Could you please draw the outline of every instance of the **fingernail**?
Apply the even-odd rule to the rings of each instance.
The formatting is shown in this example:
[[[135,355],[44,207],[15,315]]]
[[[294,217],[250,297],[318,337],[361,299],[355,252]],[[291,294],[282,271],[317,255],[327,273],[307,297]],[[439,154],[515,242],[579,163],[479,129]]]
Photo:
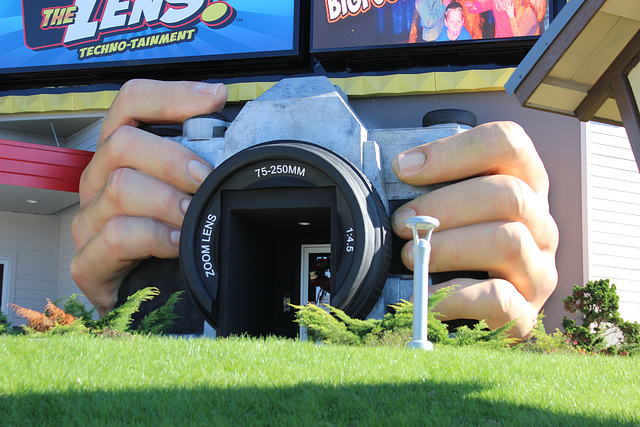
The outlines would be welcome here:
[[[175,230],[170,232],[170,239],[173,245],[177,247],[179,247],[180,237],[180,231]]]
[[[201,94],[206,95],[215,95],[221,86],[223,84],[217,83],[219,84],[198,83],[194,88],[195,91]]]
[[[426,158],[423,152],[417,151],[413,151],[411,152],[399,154],[397,158],[399,168],[402,173],[410,173],[414,172],[418,170],[425,164]]]
[[[393,220],[396,230],[400,231],[406,229],[406,220],[417,215],[416,210],[409,208],[405,208],[407,209],[402,209],[395,212],[393,216]]]
[[[213,169],[209,166],[199,161],[195,160],[188,161],[187,168],[188,172],[191,177],[192,178],[199,183],[202,183],[206,178],[212,171]]]
[[[186,214],[188,208],[190,204],[191,199],[183,199],[181,202],[181,208],[183,213]]]

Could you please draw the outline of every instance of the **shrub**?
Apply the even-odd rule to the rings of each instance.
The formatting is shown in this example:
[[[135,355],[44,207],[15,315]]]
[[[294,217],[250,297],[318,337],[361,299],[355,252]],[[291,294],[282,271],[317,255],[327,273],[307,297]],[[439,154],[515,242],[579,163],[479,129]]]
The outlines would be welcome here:
[[[148,287],[139,290],[132,295],[130,295],[122,305],[113,309],[103,316],[96,324],[96,329],[100,330],[106,327],[113,331],[122,332],[129,332],[129,327],[133,320],[132,318],[133,314],[137,312],[142,302],[147,301],[152,299],[160,293],[159,289],[154,287]]]
[[[178,291],[171,295],[167,302],[162,306],[148,314],[141,320],[140,324],[136,330],[136,332],[144,334],[160,335],[174,324],[178,316],[173,312],[175,305],[181,298],[184,291]]]
[[[516,347],[522,350],[535,353],[544,353],[548,354],[559,353],[575,353],[586,354],[586,351],[579,347],[575,346],[569,338],[557,328],[553,334],[547,333],[543,324],[544,312],[539,314],[536,325],[527,338],[520,344]]]
[[[576,317],[582,323],[577,325],[576,321],[565,316],[562,325],[566,331],[567,338],[577,346],[588,352],[603,352],[615,354],[621,352],[629,353],[638,351],[640,346],[640,325],[635,322],[626,322],[620,316],[618,311],[619,305],[619,298],[616,292],[616,284],[610,284],[609,278],[595,281],[589,281],[582,287],[574,285],[572,294],[563,300],[565,310]]]
[[[174,306],[181,297],[182,291],[174,293],[165,305],[153,311],[143,318],[139,327],[134,331],[129,331],[133,314],[137,312],[142,302],[151,299],[159,294],[159,290],[153,287],[149,287],[140,290],[128,297],[126,302],[120,306],[112,310],[99,320],[93,320],[94,309],[88,311],[78,299],[78,295],[74,294],[65,301],[63,310],[49,300],[44,313],[11,304],[17,314],[27,319],[27,325],[23,325],[23,330],[27,333],[63,334],[70,333],[88,333],[101,336],[115,336],[128,335],[132,332],[147,334],[162,334],[166,328],[170,327],[177,317],[173,311]],[[0,324],[2,324],[2,317],[0,317]]]
[[[77,320],[77,318],[59,308],[48,299],[45,309],[45,313],[41,313],[37,311],[21,307],[15,304],[9,304],[19,316],[20,316],[28,320],[26,331],[43,332],[47,332],[55,326],[64,326],[69,325]]]
[[[97,322],[93,318],[96,309],[92,306],[91,310],[87,310],[85,304],[78,300],[80,295],[76,294],[73,294],[64,301],[63,310],[68,313],[78,318],[82,319],[83,324],[87,327],[91,328],[95,327]],[[55,301],[57,306],[58,300]]]
[[[391,310],[381,319],[369,319],[365,320],[353,319],[340,310],[325,304],[321,304],[329,308],[329,312],[313,304],[302,306],[292,305],[296,310],[296,322],[307,328],[308,337],[315,342],[321,342],[329,344],[362,345],[375,346],[382,345],[405,346],[412,340],[413,312],[413,304],[405,300],[390,306]],[[493,331],[488,329],[486,323],[481,321],[473,329],[463,325],[454,334],[449,334],[446,325],[437,318],[438,314],[432,308],[454,291],[449,287],[438,291],[429,297],[428,326],[428,339],[434,343],[453,345],[481,344],[486,346],[503,347],[513,344],[515,340],[507,336],[514,322],[509,323]]]
[[[443,342],[445,344],[460,346],[467,345],[478,345],[495,348],[502,347],[508,347],[516,343],[518,339],[509,337],[509,332],[516,320],[514,320],[498,328],[491,330],[484,320],[480,320],[472,329],[465,325],[458,327],[455,333],[451,334],[448,339]]]
[[[8,320],[7,316],[0,311],[0,335],[3,334],[12,334],[13,332],[12,326],[10,322]]]
[[[349,330],[347,323],[339,320],[320,307],[313,304],[309,304],[305,306],[291,305],[297,309],[295,321],[301,325],[307,328],[307,334],[309,339],[315,342],[322,342],[330,344],[358,345],[363,343],[365,337],[359,336],[356,332]],[[329,307],[332,313],[341,313],[343,319],[349,317],[339,310],[324,304],[323,305]],[[360,326],[359,330],[367,329]],[[363,323],[368,321],[359,321]],[[348,323],[353,325],[353,322]]]

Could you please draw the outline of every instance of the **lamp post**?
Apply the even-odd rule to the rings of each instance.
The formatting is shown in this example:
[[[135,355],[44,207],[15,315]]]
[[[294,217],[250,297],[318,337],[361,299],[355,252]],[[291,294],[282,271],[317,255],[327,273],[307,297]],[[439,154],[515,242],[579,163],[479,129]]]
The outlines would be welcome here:
[[[434,229],[440,225],[439,221],[435,218],[427,216],[417,216],[408,219],[406,223],[407,227],[412,229],[413,233],[414,247],[414,273],[413,296],[413,339],[408,346],[412,348],[427,350],[433,350],[433,344],[429,341],[427,336],[428,306],[428,298],[429,260],[431,249],[430,239]],[[425,238],[420,238],[418,234],[419,230],[426,230],[426,234]]]

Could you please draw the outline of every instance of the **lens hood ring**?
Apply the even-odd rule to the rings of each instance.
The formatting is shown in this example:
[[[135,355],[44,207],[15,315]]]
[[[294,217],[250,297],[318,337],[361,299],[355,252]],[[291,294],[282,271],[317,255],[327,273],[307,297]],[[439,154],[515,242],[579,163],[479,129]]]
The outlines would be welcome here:
[[[336,224],[332,224],[332,228],[340,227],[339,232],[332,232],[332,259],[337,259],[336,272],[332,271],[332,278],[343,283],[332,283],[331,304],[352,316],[363,317],[370,311],[380,295],[387,276],[391,250],[389,219],[380,198],[364,175],[346,159],[321,146],[307,142],[283,140],[255,145],[233,155],[212,172],[195,195],[186,214],[180,244],[180,265],[189,292],[207,319],[216,327],[223,296],[219,280],[225,275],[224,266],[219,265],[221,227],[225,227],[226,219],[222,213],[221,193],[228,191],[244,191],[267,188],[308,187],[334,187],[336,194]],[[357,243],[351,246],[346,245],[349,238]],[[336,245],[345,245],[341,250]]]

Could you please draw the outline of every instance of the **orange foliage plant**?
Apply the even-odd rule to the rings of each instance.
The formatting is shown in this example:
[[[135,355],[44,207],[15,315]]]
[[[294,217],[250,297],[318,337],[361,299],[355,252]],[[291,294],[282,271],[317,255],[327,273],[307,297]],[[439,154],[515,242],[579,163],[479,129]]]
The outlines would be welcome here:
[[[21,307],[15,304],[9,304],[18,315],[26,319],[29,327],[38,332],[45,332],[57,325],[71,325],[77,318],[61,309],[47,299],[47,303],[44,314],[34,310]]]

